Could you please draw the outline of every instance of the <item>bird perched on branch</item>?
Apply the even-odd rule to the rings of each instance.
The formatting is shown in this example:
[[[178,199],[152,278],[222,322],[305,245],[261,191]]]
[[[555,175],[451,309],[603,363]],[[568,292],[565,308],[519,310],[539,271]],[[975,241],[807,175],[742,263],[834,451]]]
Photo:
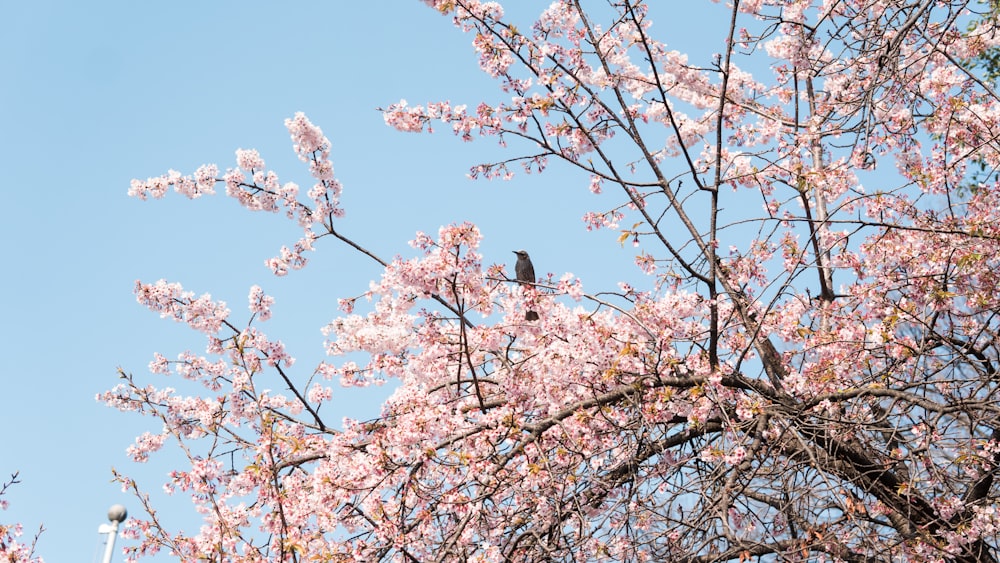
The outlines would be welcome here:
[[[518,257],[515,267],[515,272],[517,281],[523,284],[528,283],[530,284],[536,281],[533,265],[527,252],[523,250],[513,251]],[[540,319],[537,312],[529,310],[525,315],[525,319],[531,321]]]

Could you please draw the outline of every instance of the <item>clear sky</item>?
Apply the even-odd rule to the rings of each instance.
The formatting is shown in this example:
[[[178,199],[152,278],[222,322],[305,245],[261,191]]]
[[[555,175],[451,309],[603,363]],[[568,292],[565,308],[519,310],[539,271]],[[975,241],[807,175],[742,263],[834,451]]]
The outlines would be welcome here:
[[[309,185],[308,170],[294,157],[283,120],[302,110],[331,138],[337,177],[345,184],[343,231],[385,258],[415,253],[406,244],[418,230],[435,233],[440,225],[469,220],[481,226],[485,263],[504,263],[512,273],[515,249],[529,249],[538,275],[575,273],[589,292],[613,289],[620,278],[641,286],[642,279],[631,265],[634,250],[614,243],[618,233],[586,233],[580,218],[585,211],[608,208],[615,201],[588,194],[587,179],[556,166],[538,178],[521,176],[510,182],[473,182],[464,176],[473,163],[520,153],[499,151],[491,138],[465,144],[445,130],[430,136],[398,133],[386,127],[375,108],[406,98],[412,105],[441,100],[470,104],[503,98],[490,79],[479,72],[469,38],[418,0],[387,2],[168,2],[35,0],[0,3],[0,161],[3,199],[0,339],[5,347],[0,369],[0,480],[19,470],[22,483],[10,491],[0,522],[22,521],[28,534],[45,525],[38,551],[49,562],[98,560],[102,539],[96,532],[111,504],[120,503],[139,516],[139,505],[111,481],[111,466],[137,477],[145,489],[158,490],[170,465],[171,451],[144,467],[130,463],[124,452],[138,433],[160,430],[154,420],[107,409],[94,396],[115,385],[117,366],[159,386],[173,383],[147,374],[154,351],[173,359],[182,350],[204,351],[203,337],[141,308],[132,296],[133,282],[166,279],[228,302],[234,319],[245,320],[248,288],[256,282],[276,298],[274,318],[260,328],[287,343],[303,381],[322,358],[321,327],[336,315],[336,298],[361,294],[380,272],[373,263],[324,239],[305,270],[275,279],[263,262],[299,237],[297,227],[277,217],[251,214],[221,195],[191,202],[172,192],[164,201],[142,202],[126,197],[130,179],[160,175],[171,168],[188,173],[207,161],[230,168],[237,148],[257,148],[282,180]],[[727,30],[708,28],[689,12],[726,8],[709,2],[669,1],[670,17],[656,21],[656,35],[678,50],[700,52],[706,66]],[[385,390],[338,390],[338,416],[374,418]],[[195,533],[201,521],[184,498],[166,500],[163,513],[170,525]]]

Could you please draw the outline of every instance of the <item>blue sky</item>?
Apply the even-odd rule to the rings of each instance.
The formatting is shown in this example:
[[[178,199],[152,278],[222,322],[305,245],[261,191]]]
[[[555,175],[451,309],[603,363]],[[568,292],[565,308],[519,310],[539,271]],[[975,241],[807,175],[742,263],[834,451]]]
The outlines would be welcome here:
[[[126,197],[130,179],[160,175],[172,167],[188,174],[204,162],[233,167],[235,148],[257,148],[282,180],[308,185],[308,171],[294,156],[282,120],[302,110],[331,138],[337,176],[345,185],[343,231],[385,258],[414,253],[406,244],[417,230],[435,233],[440,225],[468,220],[481,226],[485,262],[513,265],[513,248],[530,250],[537,274],[574,272],[589,291],[613,290],[618,279],[643,283],[631,264],[634,250],[614,243],[618,233],[585,233],[582,213],[613,205],[587,192],[587,179],[554,166],[540,177],[519,176],[512,182],[473,182],[464,177],[470,165],[502,155],[491,138],[465,143],[445,132],[429,135],[402,134],[385,127],[376,108],[405,98],[412,104],[442,100],[463,103],[503,99],[491,80],[478,71],[470,39],[418,0],[387,3],[337,2],[80,2],[33,0],[0,5],[0,166],[5,204],[0,236],[4,265],[0,291],[5,358],[0,367],[0,480],[19,470],[22,483],[9,492],[10,510],[0,513],[0,522],[22,521],[28,533],[45,524],[38,551],[48,562],[97,560],[102,539],[96,532],[111,504],[122,503],[138,516],[139,506],[110,481],[112,466],[137,477],[145,488],[158,491],[169,465],[170,451],[144,467],[129,463],[124,451],[143,430],[159,431],[156,421],[114,411],[95,401],[95,394],[115,386],[117,366],[160,386],[172,383],[145,375],[154,351],[172,358],[184,349],[203,351],[203,338],[140,307],[132,295],[133,282],[166,279],[228,302],[235,319],[245,320],[247,289],[256,282],[276,298],[274,318],[260,328],[289,345],[303,380],[323,357],[321,327],[337,314],[336,298],[360,294],[380,272],[370,260],[323,240],[307,269],[275,279],[263,261],[298,238],[297,227],[279,217],[250,214],[221,195],[192,202],[172,193],[163,201],[143,202]],[[675,12],[653,29],[674,48],[701,50],[706,65],[726,31],[693,26],[690,14]],[[337,390],[342,416],[373,418],[385,390]],[[167,523],[194,533],[201,522],[184,498],[164,501]],[[726,8],[705,2],[706,10]]]

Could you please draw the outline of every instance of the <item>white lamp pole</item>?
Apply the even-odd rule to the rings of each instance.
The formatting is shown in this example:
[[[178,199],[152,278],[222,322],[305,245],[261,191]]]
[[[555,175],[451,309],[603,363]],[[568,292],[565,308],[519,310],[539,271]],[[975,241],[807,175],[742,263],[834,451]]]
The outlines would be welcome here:
[[[105,552],[102,561],[104,563],[111,563],[112,554],[118,530],[118,525],[126,519],[127,515],[126,509],[123,505],[117,504],[109,508],[108,517],[110,524],[102,524],[99,528],[98,532],[102,534],[108,534]]]

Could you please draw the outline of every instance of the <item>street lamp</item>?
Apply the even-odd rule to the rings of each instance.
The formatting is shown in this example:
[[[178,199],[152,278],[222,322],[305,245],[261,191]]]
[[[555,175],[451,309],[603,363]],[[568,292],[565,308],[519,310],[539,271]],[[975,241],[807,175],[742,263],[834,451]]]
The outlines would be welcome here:
[[[125,520],[127,516],[126,508],[120,504],[115,504],[109,509],[108,516],[110,524],[102,524],[97,531],[102,534],[108,534],[105,551],[102,563],[111,563],[111,559],[119,524]]]

